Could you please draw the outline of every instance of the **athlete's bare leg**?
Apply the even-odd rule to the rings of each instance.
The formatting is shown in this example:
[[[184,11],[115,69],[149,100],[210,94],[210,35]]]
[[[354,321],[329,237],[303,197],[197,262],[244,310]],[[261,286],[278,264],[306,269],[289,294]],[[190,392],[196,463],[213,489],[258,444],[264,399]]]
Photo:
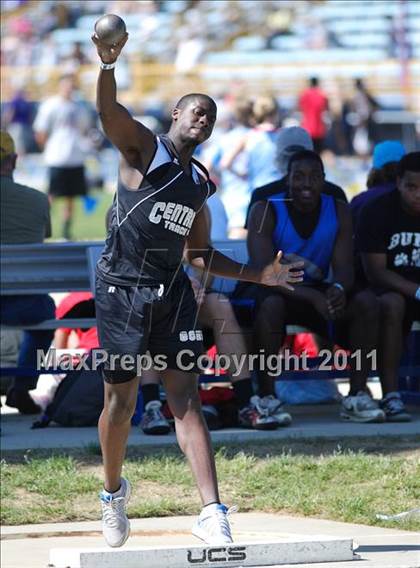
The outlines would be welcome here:
[[[197,375],[174,370],[166,370],[162,374],[163,381],[169,406],[174,416],[177,439],[180,447],[189,463],[196,481],[203,505],[219,501],[219,496],[215,463],[213,450],[207,426],[202,414],[200,401],[198,393],[198,379]]]
[[[123,462],[125,456],[127,441],[131,426],[131,421],[136,405],[139,382],[139,377],[128,382],[117,384],[113,384],[105,383],[104,409],[101,414],[98,425],[99,435],[102,452],[104,469],[104,486],[106,490],[112,493],[118,490],[120,486],[121,474]]]

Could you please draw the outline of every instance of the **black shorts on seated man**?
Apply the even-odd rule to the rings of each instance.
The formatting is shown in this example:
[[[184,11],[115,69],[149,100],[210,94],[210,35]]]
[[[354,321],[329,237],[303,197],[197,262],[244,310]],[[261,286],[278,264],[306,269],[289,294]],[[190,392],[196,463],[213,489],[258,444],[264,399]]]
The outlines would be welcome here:
[[[371,364],[367,354],[376,347],[378,307],[374,293],[367,290],[352,295],[353,277],[352,231],[351,215],[348,205],[323,192],[324,182],[324,170],[322,161],[315,152],[304,150],[293,155],[289,161],[288,174],[288,194],[281,192],[264,201],[256,202],[250,212],[248,231],[248,246],[251,262],[258,266],[272,259],[277,249],[283,250],[285,259],[293,260],[300,259],[305,262],[305,280],[292,291],[256,286],[245,288],[244,294],[254,294],[256,301],[256,316],[254,324],[255,352],[262,350],[266,356],[278,354],[284,338],[286,324],[296,324],[304,326],[354,352],[360,351],[360,360],[351,359],[349,396],[345,397],[342,404],[341,415],[343,419],[360,422],[384,422],[384,414],[367,392],[366,385]],[[260,368],[258,375],[260,397],[275,396],[274,380],[265,369]]]
[[[358,250],[362,253],[362,260],[366,275],[379,300],[381,318],[379,340],[378,362],[384,397],[381,404],[389,421],[405,421],[411,419],[405,409],[398,391],[398,368],[404,344],[413,321],[420,321],[420,152],[414,152],[404,156],[399,163],[396,189],[377,198],[362,209],[356,229],[356,241]]]

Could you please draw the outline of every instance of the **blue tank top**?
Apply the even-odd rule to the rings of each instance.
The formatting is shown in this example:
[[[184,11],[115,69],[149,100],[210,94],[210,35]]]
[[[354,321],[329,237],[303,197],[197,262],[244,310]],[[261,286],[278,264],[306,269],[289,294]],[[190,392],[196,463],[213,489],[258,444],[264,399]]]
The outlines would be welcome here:
[[[268,198],[275,211],[276,224],[273,236],[273,244],[277,250],[282,250],[285,258],[291,261],[300,260],[305,260],[304,275],[304,281],[309,283],[325,281],[328,275],[338,229],[338,222],[334,197],[321,193],[321,207],[318,222],[310,237],[306,239],[299,235],[289,214],[284,198],[285,194],[281,193]]]

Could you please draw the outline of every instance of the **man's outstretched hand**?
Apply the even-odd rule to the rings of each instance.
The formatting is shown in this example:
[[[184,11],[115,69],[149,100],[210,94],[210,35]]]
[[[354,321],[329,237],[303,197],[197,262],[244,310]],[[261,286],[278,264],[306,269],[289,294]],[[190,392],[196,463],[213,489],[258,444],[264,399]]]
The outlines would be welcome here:
[[[259,283],[268,286],[280,286],[292,291],[294,290],[293,284],[297,284],[303,280],[304,271],[302,270],[304,266],[304,262],[302,261],[293,262],[288,264],[281,264],[281,259],[283,254],[280,250],[273,262],[262,269]]]
[[[111,64],[115,62],[120,54],[124,46],[128,39],[128,33],[126,33],[124,37],[117,43],[113,45],[104,44],[94,33],[91,38],[97,49],[98,54],[102,62],[106,64]]]

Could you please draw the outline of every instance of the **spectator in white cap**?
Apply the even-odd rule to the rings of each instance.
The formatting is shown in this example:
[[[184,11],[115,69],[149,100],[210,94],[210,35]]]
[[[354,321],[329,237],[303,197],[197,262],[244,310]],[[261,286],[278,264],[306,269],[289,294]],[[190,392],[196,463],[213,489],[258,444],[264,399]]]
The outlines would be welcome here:
[[[295,153],[302,150],[314,150],[313,142],[308,132],[303,128],[295,125],[294,127],[284,128],[280,131],[277,143],[276,153],[277,163],[282,176],[286,175],[290,158]]]
[[[262,187],[256,188],[252,194],[247,214],[247,218],[245,227],[247,227],[249,212],[254,203],[261,200],[265,200],[269,197],[280,192],[287,190],[287,172],[290,159],[295,154],[303,150],[313,150],[313,142],[309,134],[303,127],[293,127],[283,128],[278,135],[276,151],[277,164],[282,177],[279,179]],[[347,198],[342,188],[330,182],[325,180],[322,192],[333,196],[340,201],[347,203]]]

